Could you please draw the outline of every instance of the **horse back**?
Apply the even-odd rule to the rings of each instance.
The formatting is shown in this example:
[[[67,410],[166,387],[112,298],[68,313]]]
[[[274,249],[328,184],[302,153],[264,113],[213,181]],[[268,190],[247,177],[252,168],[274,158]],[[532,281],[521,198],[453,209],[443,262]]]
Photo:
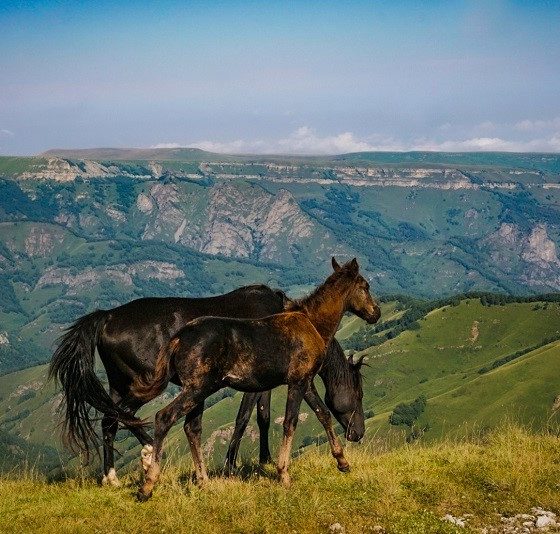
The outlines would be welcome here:
[[[99,340],[99,351],[108,373],[117,369],[131,376],[138,372],[152,371],[155,362],[155,358],[159,350],[190,321],[201,316],[261,317],[276,313],[283,310],[286,297],[283,293],[263,285],[243,287],[223,295],[205,298],[181,298],[177,297],[159,298],[141,298],[108,311]]]

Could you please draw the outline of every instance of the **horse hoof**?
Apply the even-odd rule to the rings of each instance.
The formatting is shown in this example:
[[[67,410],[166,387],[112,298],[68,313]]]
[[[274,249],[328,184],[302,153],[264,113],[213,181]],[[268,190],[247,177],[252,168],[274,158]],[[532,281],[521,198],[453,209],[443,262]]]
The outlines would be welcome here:
[[[121,484],[119,480],[116,475],[116,472],[114,468],[111,468],[108,473],[109,474],[104,475],[101,482],[103,486],[106,486],[119,487]]]
[[[346,465],[338,465],[339,472],[340,471],[344,473],[347,473],[351,471],[350,465],[348,464],[344,464]]]
[[[152,462],[152,460],[153,446],[148,444],[142,448],[141,453],[141,464],[144,471],[147,472]]]
[[[152,494],[152,492],[150,492],[147,494],[146,494],[141,490],[139,490],[136,495],[136,498],[138,502],[145,502],[151,498]]]

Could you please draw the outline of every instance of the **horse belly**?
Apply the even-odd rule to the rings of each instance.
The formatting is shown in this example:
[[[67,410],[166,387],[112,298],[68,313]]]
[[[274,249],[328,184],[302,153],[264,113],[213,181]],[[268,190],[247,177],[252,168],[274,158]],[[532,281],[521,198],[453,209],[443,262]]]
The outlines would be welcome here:
[[[252,368],[245,368],[242,366],[237,366],[226,374],[223,379],[224,385],[243,392],[257,392],[269,390],[286,383],[286,378],[285,374],[279,370],[262,368],[258,369]]]

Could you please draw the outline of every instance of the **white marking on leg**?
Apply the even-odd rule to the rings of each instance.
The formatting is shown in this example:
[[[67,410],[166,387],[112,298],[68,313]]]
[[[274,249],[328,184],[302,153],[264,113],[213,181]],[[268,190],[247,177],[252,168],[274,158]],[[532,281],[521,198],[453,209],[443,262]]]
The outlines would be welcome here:
[[[141,464],[144,471],[147,472],[152,462],[152,458],[153,446],[148,444],[145,444],[141,451]]]
[[[109,472],[105,475],[103,476],[102,481],[102,485],[117,487],[121,486],[120,485],[120,482],[116,474],[116,472],[115,468],[110,468]]]

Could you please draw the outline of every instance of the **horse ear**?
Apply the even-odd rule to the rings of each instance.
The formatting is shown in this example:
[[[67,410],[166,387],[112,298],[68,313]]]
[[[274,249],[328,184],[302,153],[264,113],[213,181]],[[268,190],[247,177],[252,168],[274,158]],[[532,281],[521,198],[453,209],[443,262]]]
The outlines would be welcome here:
[[[340,270],[341,268],[334,256],[333,256],[331,261],[333,269],[335,272]]]
[[[351,352],[348,357],[347,360],[349,363],[349,364],[353,365],[354,363],[353,358],[354,354],[355,353]]]
[[[361,355],[357,362],[353,364],[355,367],[359,369],[360,368],[364,365],[368,365],[366,364],[367,360],[367,356],[365,355]]]
[[[355,275],[358,274],[359,270],[359,266],[356,258],[354,258],[349,262],[348,266],[351,273]]]

